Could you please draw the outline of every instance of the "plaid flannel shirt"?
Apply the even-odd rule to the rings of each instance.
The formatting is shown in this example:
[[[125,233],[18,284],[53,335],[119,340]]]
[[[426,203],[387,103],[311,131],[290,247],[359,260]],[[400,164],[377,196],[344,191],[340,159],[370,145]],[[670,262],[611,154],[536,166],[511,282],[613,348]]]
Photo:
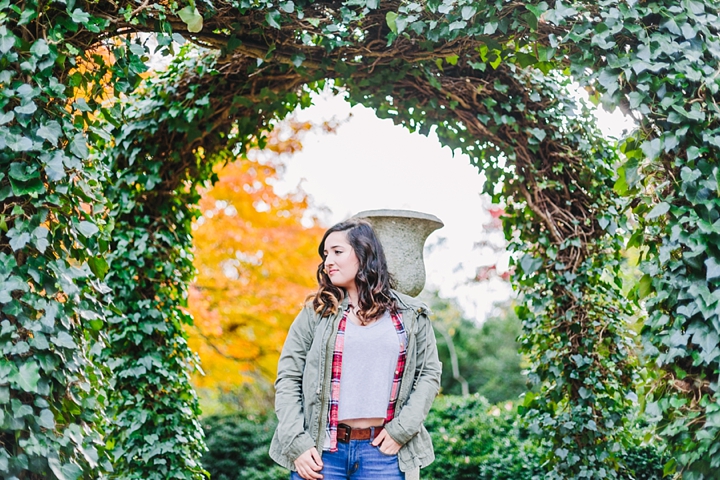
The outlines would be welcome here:
[[[340,392],[340,381],[342,369],[342,358],[344,346],[348,309],[344,313],[339,323],[337,335],[333,352],[331,374],[331,386],[330,407],[328,411],[327,434],[330,441],[330,452],[337,452],[337,437],[338,415]],[[405,368],[406,358],[407,337],[402,320],[399,314],[390,312],[391,319],[398,335],[400,347],[386,415],[384,423],[391,421],[394,417],[401,379]]]

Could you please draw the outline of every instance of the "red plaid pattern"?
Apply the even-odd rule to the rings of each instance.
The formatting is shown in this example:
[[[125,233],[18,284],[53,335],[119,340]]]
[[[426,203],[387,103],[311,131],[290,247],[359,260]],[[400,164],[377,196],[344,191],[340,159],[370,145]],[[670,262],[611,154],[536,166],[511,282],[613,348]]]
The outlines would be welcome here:
[[[337,452],[337,435],[338,413],[340,390],[340,382],[342,366],[342,355],[344,347],[344,341],[347,316],[349,309],[346,309],[339,323],[337,335],[333,352],[331,382],[331,390],[328,426],[328,434],[330,441],[330,452]]]
[[[326,434],[330,440],[330,452],[337,452],[337,439],[338,413],[340,393],[340,382],[342,367],[342,358],[344,346],[345,332],[348,310],[346,310],[339,323],[337,335],[333,352],[332,365],[331,386],[330,407],[328,413],[328,426],[326,430]],[[405,329],[400,315],[391,313],[391,319],[398,335],[400,345],[397,364],[394,375],[385,423],[389,422],[394,418],[397,400],[399,395],[400,382],[405,368],[407,340]]]
[[[406,347],[407,339],[402,321],[399,314],[391,314],[391,318],[399,338],[400,347],[399,351],[397,367],[396,366],[391,392],[385,423],[389,422],[394,418],[396,405],[399,394],[400,383],[406,364]]]

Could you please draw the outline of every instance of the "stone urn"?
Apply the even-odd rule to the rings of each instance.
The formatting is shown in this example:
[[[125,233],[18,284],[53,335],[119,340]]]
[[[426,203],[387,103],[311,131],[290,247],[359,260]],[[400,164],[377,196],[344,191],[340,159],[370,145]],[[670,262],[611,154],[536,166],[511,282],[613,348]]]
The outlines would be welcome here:
[[[365,219],[371,224],[381,243],[385,253],[389,271],[394,280],[396,290],[414,297],[421,292],[425,284],[426,277],[423,254],[425,241],[432,232],[444,226],[441,220],[433,215],[407,210],[395,210],[384,209],[364,211],[359,213],[353,217]]]

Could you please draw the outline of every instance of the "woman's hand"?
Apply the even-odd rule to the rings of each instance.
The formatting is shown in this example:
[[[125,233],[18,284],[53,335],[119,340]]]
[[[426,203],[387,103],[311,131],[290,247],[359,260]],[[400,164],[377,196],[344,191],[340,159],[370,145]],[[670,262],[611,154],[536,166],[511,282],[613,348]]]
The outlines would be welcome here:
[[[323,477],[319,472],[322,470],[323,464],[320,456],[316,448],[313,447],[300,455],[294,462],[297,472],[303,479],[308,480],[322,479]]]
[[[378,446],[381,453],[388,455],[396,455],[402,446],[394,440],[390,436],[384,428],[378,435],[372,443],[373,446]]]

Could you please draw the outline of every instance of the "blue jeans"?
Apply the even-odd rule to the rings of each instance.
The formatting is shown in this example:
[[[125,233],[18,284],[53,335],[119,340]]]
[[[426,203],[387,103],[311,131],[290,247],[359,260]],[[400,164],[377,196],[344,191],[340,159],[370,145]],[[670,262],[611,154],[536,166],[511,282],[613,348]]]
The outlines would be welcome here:
[[[380,452],[379,448],[371,445],[371,440],[352,440],[348,443],[337,442],[338,451],[334,453],[327,451],[322,452],[323,469],[319,472],[323,475],[323,480],[405,480],[405,475],[400,470],[397,455],[386,455]],[[296,472],[292,472],[290,480],[303,480]]]

